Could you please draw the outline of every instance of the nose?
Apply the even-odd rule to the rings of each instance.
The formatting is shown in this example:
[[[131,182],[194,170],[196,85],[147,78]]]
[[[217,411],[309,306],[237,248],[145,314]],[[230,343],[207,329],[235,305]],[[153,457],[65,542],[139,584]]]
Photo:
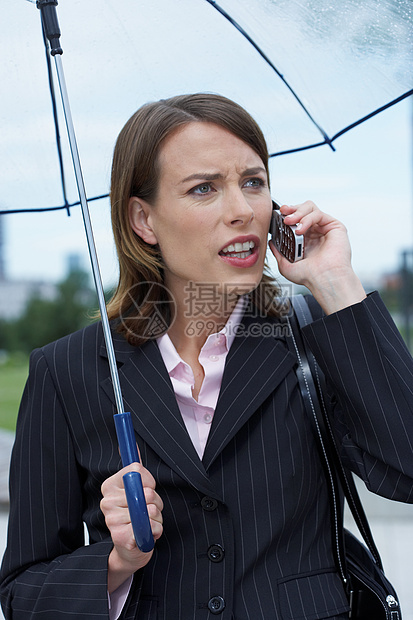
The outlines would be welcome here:
[[[250,223],[254,217],[254,211],[244,195],[241,191],[230,192],[232,193],[228,197],[225,211],[227,223],[231,226],[242,226]]]

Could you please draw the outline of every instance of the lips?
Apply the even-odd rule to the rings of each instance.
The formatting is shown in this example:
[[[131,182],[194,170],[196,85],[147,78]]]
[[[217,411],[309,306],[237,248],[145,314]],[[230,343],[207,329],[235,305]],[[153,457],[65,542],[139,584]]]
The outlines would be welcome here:
[[[253,266],[258,259],[259,253],[259,238],[255,236],[243,236],[231,240],[229,244],[225,246],[220,250],[219,255],[225,262],[235,267],[240,267],[244,268]]]
[[[252,251],[255,246],[255,242],[251,240],[242,243],[240,242],[236,242],[225,247],[220,251],[220,255],[229,257],[234,258],[246,258],[252,254]]]

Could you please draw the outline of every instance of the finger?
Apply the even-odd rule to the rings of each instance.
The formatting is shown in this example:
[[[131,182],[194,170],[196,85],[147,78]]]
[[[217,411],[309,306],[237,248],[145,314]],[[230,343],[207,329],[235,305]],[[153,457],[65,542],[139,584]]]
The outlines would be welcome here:
[[[150,472],[140,463],[135,462],[123,468],[119,473],[122,479],[125,474],[129,472],[136,472],[140,474],[142,479],[142,485],[145,487],[149,487],[154,489],[156,485],[156,481]],[[123,488],[123,481],[122,486]]]
[[[289,217],[297,214],[297,218],[318,209],[314,202],[308,200],[302,203],[292,204],[281,204],[280,211],[285,217]]]
[[[295,213],[285,217],[285,223],[289,225],[297,225],[297,233],[304,235],[311,230],[319,234],[326,234],[331,228],[341,227],[341,224],[334,218],[332,216],[321,211],[316,206],[313,210],[304,212],[298,209]]]
[[[308,220],[306,216],[310,215],[314,211],[318,211],[317,207],[309,201],[308,202],[296,205],[282,205],[280,209],[286,224],[290,226],[297,226],[297,232],[301,234],[310,228],[313,223],[313,220]],[[304,224],[305,227],[302,233],[301,231]]]
[[[278,267],[279,271],[284,276],[284,272],[291,264],[278,250],[272,240],[269,241],[269,246],[277,262]]]
[[[161,536],[163,532],[163,518],[161,510],[154,504],[147,504],[148,515],[150,519],[151,530],[154,540],[158,540]]]
[[[126,498],[124,493],[118,496],[105,496],[101,499],[100,504],[100,508],[110,530],[108,519],[112,524],[115,520],[122,523],[126,523],[129,518],[129,514],[128,509]]]
[[[154,490],[156,485],[155,480],[148,470],[147,470],[139,463],[133,463],[119,471],[104,481],[101,487],[102,496],[104,501],[102,510],[103,512],[107,503],[120,508],[125,508],[127,503],[124,486],[124,482],[123,478],[126,473],[131,472],[136,472],[140,474],[143,488]]]
[[[271,239],[268,244],[272,252],[278,263],[282,260],[283,257],[276,247],[272,239]]]
[[[105,496],[114,493],[115,489],[123,489],[123,485],[122,478],[123,475],[122,470],[120,470],[108,478],[102,483],[101,488],[102,495]]]
[[[163,510],[164,506],[163,502],[161,498],[155,490],[149,487],[145,487],[144,490],[145,500],[147,505],[151,505],[153,504],[160,512]]]
[[[155,541],[159,539],[162,535],[163,533],[163,525],[161,521],[151,520],[151,527],[152,535]]]

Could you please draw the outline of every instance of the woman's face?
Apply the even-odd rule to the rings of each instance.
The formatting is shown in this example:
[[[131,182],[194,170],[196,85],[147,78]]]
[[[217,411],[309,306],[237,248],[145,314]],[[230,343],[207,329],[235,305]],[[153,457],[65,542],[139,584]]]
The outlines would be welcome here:
[[[165,140],[159,155],[159,184],[156,199],[151,205],[138,198],[130,198],[130,221],[135,232],[149,244],[159,244],[165,266],[165,284],[178,301],[185,297],[189,283],[208,285],[210,292],[213,286],[217,293],[244,293],[254,289],[261,280],[267,245],[267,238],[272,208],[267,175],[264,164],[252,148],[228,131],[212,123],[192,122],[176,131]]]

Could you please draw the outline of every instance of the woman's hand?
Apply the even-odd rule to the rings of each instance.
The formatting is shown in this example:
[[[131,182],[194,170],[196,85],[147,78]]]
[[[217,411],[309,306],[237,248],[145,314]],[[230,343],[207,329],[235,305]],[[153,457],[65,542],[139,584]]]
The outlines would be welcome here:
[[[351,249],[346,228],[341,222],[331,216],[320,211],[313,202],[307,201],[303,204],[291,206],[285,205],[281,206],[281,213],[285,216],[285,223],[289,225],[298,224],[297,233],[304,236],[304,259],[295,263],[291,263],[279,253],[270,240],[270,247],[277,261],[280,273],[292,282],[306,286],[312,293],[326,313],[330,314],[350,305],[362,301],[366,295],[360,281],[354,272],[351,265]]]
[[[131,523],[123,482],[123,475],[130,471],[138,471],[141,475],[143,488],[153,536],[155,541],[161,537],[163,531],[162,516],[163,502],[155,490],[155,481],[152,475],[139,463],[133,463],[118,472],[106,480],[102,485],[102,492],[103,498],[100,504],[101,509],[105,517],[106,525],[110,531],[114,546],[109,556],[108,567],[108,590],[110,594],[135,572],[146,565],[152,556],[153,550],[147,553],[140,551],[136,544]]]

